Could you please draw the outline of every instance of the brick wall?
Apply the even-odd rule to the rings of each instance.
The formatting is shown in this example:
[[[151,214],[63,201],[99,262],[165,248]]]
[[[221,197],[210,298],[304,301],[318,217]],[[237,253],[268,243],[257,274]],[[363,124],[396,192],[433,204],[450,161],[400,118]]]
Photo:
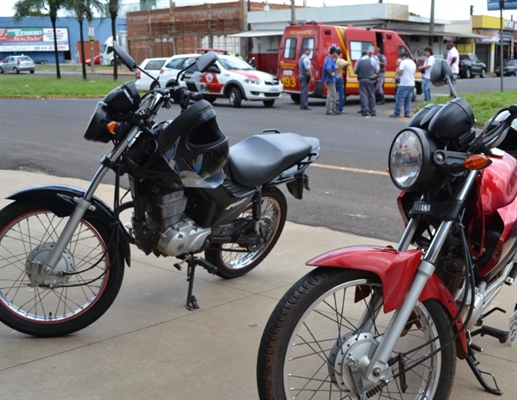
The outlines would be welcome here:
[[[182,7],[177,7],[172,3],[171,8],[139,11],[127,13],[127,43],[129,52],[138,63],[146,58],[171,56],[177,54],[196,52],[198,47],[212,47],[213,37],[224,36],[240,32],[246,29],[244,22],[244,12],[243,8],[248,6],[247,2],[235,1],[231,2]],[[264,2],[250,2],[251,11],[263,10]],[[291,5],[279,4],[269,4],[270,9],[288,9]]]

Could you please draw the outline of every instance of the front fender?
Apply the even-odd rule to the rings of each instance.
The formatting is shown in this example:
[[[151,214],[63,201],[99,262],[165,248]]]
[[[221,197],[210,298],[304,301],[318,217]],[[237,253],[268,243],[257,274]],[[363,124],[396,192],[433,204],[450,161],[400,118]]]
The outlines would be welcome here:
[[[8,199],[23,203],[35,205],[48,209],[61,218],[69,216],[72,214],[76,206],[74,198],[83,196],[85,191],[83,189],[65,185],[48,185],[46,186],[38,186],[20,190],[5,197]],[[92,199],[92,204],[96,209],[86,211],[85,216],[96,219],[108,226],[113,226],[115,220],[113,212],[110,207],[95,195]],[[128,266],[130,266],[130,253],[129,242],[127,238],[127,233],[122,227],[120,223],[116,224],[119,233],[119,237],[126,240],[119,240],[119,245],[124,255],[125,260]]]
[[[360,270],[370,272],[378,276],[382,283],[384,302],[384,313],[390,312],[401,307],[422,257],[422,251],[417,249],[399,252],[392,247],[361,245],[363,246],[352,246],[331,251],[309,260],[306,264],[312,266]],[[431,298],[438,301],[445,307],[451,318],[456,317],[458,310],[456,304],[450,293],[441,280],[434,274],[427,282],[419,298],[420,303]],[[463,352],[466,351],[465,333],[461,332],[460,339]],[[457,331],[462,328],[462,321],[459,317],[455,327]]]

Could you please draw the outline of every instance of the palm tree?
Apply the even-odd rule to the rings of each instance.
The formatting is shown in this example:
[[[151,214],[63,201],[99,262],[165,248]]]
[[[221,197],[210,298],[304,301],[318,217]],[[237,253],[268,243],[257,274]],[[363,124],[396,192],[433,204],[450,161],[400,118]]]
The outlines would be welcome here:
[[[58,10],[62,8],[69,0],[19,0],[14,4],[15,10],[14,20],[19,21],[22,17],[29,16],[40,13],[45,10],[50,18],[53,30],[54,42],[54,50],[56,67],[57,79],[61,78],[57,43],[56,24]]]
[[[94,17],[94,10],[100,13],[104,10],[103,3],[99,0],[68,0],[66,8],[72,11],[78,21],[80,28],[81,56],[83,79],[87,79],[86,70],[86,65],[84,55],[85,54],[84,47],[84,41],[83,26],[84,18],[86,18],[88,22],[88,26],[89,28]],[[95,64],[94,57],[93,42],[90,45],[90,52],[91,72],[93,73]]]
[[[113,41],[116,41],[116,19],[118,15],[118,11],[121,4],[122,0],[108,0],[107,7],[107,11],[111,19],[111,23],[112,35]],[[113,79],[116,81],[118,78],[118,62],[116,54],[114,54],[113,63]]]

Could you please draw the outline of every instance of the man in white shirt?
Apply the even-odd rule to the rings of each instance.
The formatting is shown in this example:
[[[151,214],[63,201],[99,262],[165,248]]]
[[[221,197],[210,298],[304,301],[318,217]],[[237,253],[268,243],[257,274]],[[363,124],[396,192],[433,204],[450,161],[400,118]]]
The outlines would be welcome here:
[[[434,53],[432,47],[429,46],[424,49],[424,54],[426,55],[426,59],[423,66],[419,69],[422,73],[423,84],[424,100],[429,102],[431,99],[430,76],[431,69],[435,62]]]
[[[457,76],[459,73],[459,53],[452,41],[446,42],[446,48],[448,51],[447,57],[447,61],[451,68],[452,76],[451,81],[454,88],[457,80]],[[453,97],[453,93],[450,93],[450,96]]]
[[[395,98],[396,101],[394,113],[389,116],[395,118],[400,117],[402,105],[404,105],[404,116],[409,119],[411,111],[411,106],[415,84],[416,63],[410,58],[408,53],[404,51],[401,55],[401,61],[397,69],[397,74],[399,75],[400,79]]]

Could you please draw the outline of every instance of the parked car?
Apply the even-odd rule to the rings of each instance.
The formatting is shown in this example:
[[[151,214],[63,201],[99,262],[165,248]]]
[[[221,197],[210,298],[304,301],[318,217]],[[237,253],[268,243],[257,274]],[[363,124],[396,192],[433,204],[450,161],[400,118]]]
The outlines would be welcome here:
[[[101,61],[100,59],[100,55],[96,55],[94,58],[94,64],[96,65],[100,65]],[[91,59],[89,58],[85,60],[85,64],[89,66],[91,66]]]
[[[176,82],[178,71],[187,66],[192,65],[186,72],[179,84],[187,87],[192,90],[203,94],[208,101],[213,102],[218,98],[228,98],[231,106],[240,108],[242,100],[257,101],[262,101],[266,107],[272,107],[276,99],[281,98],[283,86],[276,77],[262,71],[258,71],[240,58],[226,55],[218,55],[217,63],[206,72],[202,73],[196,69],[195,62],[199,54],[185,55],[182,60],[169,63],[168,68],[171,72],[170,79],[166,80],[167,69],[160,76],[160,86],[165,80],[165,86],[170,86]]]
[[[509,75],[517,76],[517,60],[509,60],[503,67],[503,75],[506,76],[511,76]],[[495,74],[500,77],[501,73],[500,70],[500,66],[496,66],[495,69]]]
[[[6,58],[0,62],[0,73],[8,72],[12,72],[18,74],[21,72],[28,71],[32,74],[35,72],[35,65],[33,60],[29,56],[23,55],[13,55]]]
[[[155,78],[157,78],[162,68],[166,62],[169,58],[161,57],[163,58],[150,58],[146,59],[140,63],[139,67]],[[153,90],[160,85],[154,80],[143,72],[137,70],[135,77],[135,83],[138,90],[144,91]]]
[[[184,68],[190,65],[194,65],[197,58],[201,54],[194,53],[189,54],[176,55],[169,58],[161,69],[158,78],[160,87],[169,87],[175,85],[178,73]]]
[[[466,54],[460,55],[459,66],[459,75],[463,78],[471,78],[478,74],[483,79],[486,75],[487,68],[485,63],[478,59],[475,54]]]

